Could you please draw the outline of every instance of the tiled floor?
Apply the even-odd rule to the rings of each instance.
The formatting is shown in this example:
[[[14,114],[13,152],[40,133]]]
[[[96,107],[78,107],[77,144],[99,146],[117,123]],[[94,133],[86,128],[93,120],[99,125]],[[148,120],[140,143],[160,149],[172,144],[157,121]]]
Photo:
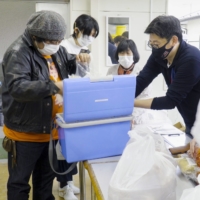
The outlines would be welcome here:
[[[5,200],[7,199],[6,194],[7,188],[6,190],[6,185],[8,176],[7,165],[7,161],[5,160],[0,160],[0,200]],[[91,199],[91,193],[90,191],[91,185],[89,177],[86,170],[86,199],[89,200]],[[53,193],[54,195],[56,200],[63,200],[63,198],[60,198],[58,195],[58,183],[55,179],[54,182],[53,189]],[[79,178],[78,173],[75,177],[74,175],[74,182],[76,186],[79,186]],[[29,200],[32,200],[31,195],[30,196]],[[79,196],[80,195],[77,195],[78,199],[80,199]]]

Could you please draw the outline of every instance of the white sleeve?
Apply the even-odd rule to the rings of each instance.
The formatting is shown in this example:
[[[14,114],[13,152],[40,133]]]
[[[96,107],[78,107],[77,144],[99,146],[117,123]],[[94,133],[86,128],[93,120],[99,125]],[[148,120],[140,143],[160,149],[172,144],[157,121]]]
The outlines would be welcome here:
[[[113,75],[113,67],[109,67],[106,75]]]
[[[65,48],[69,54],[70,52],[71,54],[69,47],[70,46],[69,43],[67,39],[66,39],[62,41],[60,45],[64,47],[65,47]]]
[[[198,144],[199,146],[200,144],[200,102],[199,102],[196,114],[196,119],[193,126],[191,130],[191,133]]]
[[[90,75],[93,76],[98,76],[99,72],[98,74],[98,69],[99,68],[95,69],[95,63],[93,58],[92,53],[88,54],[90,55],[90,61],[89,65]]]

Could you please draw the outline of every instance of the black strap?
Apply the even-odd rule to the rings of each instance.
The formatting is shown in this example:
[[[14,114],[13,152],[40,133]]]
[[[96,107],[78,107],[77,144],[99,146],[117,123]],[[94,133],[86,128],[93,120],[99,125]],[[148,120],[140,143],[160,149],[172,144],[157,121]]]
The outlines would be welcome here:
[[[77,163],[77,162],[71,164],[71,166],[66,171],[61,173],[56,171],[55,170],[53,166],[53,148],[55,148],[53,144],[52,134],[53,126],[54,128],[54,123],[52,123],[52,127],[50,135],[49,150],[49,162],[52,169],[56,174],[63,175],[68,174],[70,172],[76,167]]]
[[[81,53],[85,53],[90,54],[90,53],[89,49],[81,49],[79,55]]]

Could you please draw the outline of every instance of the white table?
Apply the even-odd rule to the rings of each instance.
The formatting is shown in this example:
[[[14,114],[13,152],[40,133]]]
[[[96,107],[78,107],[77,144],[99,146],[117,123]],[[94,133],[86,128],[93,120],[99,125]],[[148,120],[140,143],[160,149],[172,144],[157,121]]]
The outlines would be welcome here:
[[[115,162],[90,163],[91,169],[92,169],[95,176],[97,182],[99,186],[97,186],[101,189],[100,193],[101,192],[103,196],[103,199],[100,200],[107,200],[108,198],[108,189],[109,183],[111,179],[113,173],[117,165],[117,161]],[[193,182],[189,181],[183,176],[178,167],[176,172],[177,176],[176,178],[177,180],[176,196],[177,198],[175,199],[179,200],[181,196],[184,189],[192,188],[196,185]],[[89,170],[88,172],[90,173]]]
[[[80,167],[79,172],[80,170],[80,182],[81,188],[80,186],[81,191],[80,200],[85,200],[86,198],[84,185],[85,185],[85,174],[84,166],[86,170],[87,169],[89,174],[92,185],[91,195],[92,199],[103,200],[107,200],[108,198],[108,189],[110,180],[120,158],[120,156],[116,156],[118,157],[111,157],[100,159],[85,161],[83,165],[82,161],[79,166]],[[192,188],[195,187],[195,183],[186,179],[180,171],[179,167],[178,166],[176,171],[177,177],[176,176],[177,181],[177,186],[176,190],[177,200],[179,200],[181,196],[184,189]],[[190,140],[187,136],[185,142],[184,140],[182,146]],[[170,143],[166,143],[167,148],[171,147]]]

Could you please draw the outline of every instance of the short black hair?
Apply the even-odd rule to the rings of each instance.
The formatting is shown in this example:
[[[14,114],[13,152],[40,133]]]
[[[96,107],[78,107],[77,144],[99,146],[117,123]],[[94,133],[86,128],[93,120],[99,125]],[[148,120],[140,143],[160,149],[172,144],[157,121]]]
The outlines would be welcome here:
[[[155,34],[160,37],[163,38],[167,38],[165,39],[170,40],[173,35],[175,35],[177,36],[179,41],[182,41],[182,31],[179,19],[175,18],[177,17],[171,16],[170,15],[168,16],[162,15],[157,17],[149,24],[144,33],[151,34]]]
[[[99,33],[99,26],[96,20],[92,17],[88,15],[84,14],[81,15],[76,19],[74,23],[73,28],[74,30],[77,26],[77,28],[84,33],[82,34],[85,35],[90,36],[92,29],[94,29],[96,33],[95,35],[95,39],[98,35]],[[75,30],[72,35],[75,39],[77,37],[76,32],[75,34]]]
[[[114,39],[114,43],[117,43],[123,40],[123,39],[127,39],[125,37],[121,36],[116,36]]]
[[[134,64],[135,63],[137,63],[138,62],[140,58],[139,53],[137,49],[137,47],[134,41],[130,39],[123,39],[119,44],[116,51],[115,55],[115,59],[117,60],[119,59],[118,54],[121,52],[127,51],[129,49],[132,51],[133,55]]]
[[[128,39],[129,39],[129,33],[130,32],[126,31],[122,33],[122,36]]]

